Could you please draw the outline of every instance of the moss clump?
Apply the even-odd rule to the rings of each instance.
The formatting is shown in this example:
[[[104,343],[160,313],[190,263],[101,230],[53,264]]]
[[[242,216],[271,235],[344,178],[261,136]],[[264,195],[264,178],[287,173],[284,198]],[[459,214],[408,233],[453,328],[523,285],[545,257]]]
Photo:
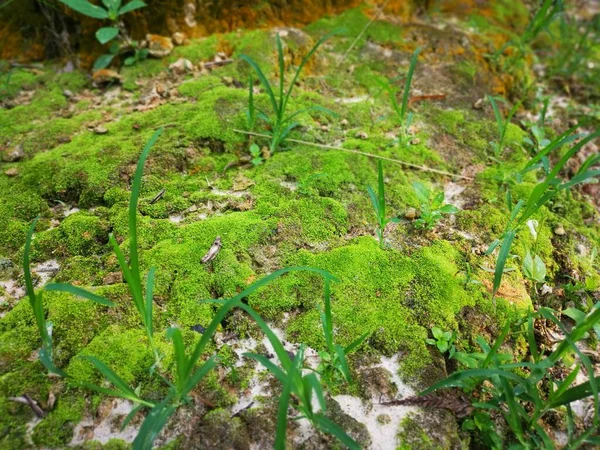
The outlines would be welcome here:
[[[401,422],[398,437],[400,444],[397,450],[408,450],[416,448],[427,450],[447,450],[461,448],[467,448],[467,444],[462,442],[459,432],[457,423],[452,414],[444,410],[433,410],[426,413],[411,413]]]
[[[75,424],[82,419],[85,408],[85,399],[78,395],[68,394],[63,396],[58,401],[57,405],[33,430],[32,440],[37,446],[51,448],[63,448],[71,441]]]
[[[145,332],[141,329],[125,329],[117,325],[112,325],[99,334],[76,355],[79,356],[89,355],[94,356],[110,367],[126,382],[131,386],[136,386],[148,378],[148,369],[154,363],[153,352],[149,349]],[[70,360],[67,370],[74,382],[103,384],[103,376],[95,369],[91,363],[82,358],[75,357]]]

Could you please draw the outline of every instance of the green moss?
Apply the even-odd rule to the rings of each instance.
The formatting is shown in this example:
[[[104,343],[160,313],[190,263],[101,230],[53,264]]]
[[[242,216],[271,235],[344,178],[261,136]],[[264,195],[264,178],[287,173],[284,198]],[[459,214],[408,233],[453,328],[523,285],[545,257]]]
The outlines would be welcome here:
[[[63,448],[72,440],[75,424],[81,420],[85,407],[85,398],[75,395],[63,395],[57,402],[57,406],[34,428],[32,438],[33,441],[36,445],[51,448]]]
[[[77,356],[89,355],[94,356],[110,367],[127,383],[131,386],[136,386],[148,377],[148,370],[154,362],[152,351],[149,349],[145,332],[141,328],[135,329],[125,329],[117,325],[113,325],[94,337],[91,342],[80,351]],[[102,384],[103,377],[90,362],[78,357],[74,357],[70,361],[67,371],[74,382]]]

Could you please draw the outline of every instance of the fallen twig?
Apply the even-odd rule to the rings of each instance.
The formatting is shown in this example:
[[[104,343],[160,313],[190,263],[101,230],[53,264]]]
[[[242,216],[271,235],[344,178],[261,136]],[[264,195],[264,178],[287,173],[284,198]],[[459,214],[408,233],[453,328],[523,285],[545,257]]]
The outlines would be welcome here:
[[[474,178],[428,167],[419,165],[396,159],[377,155],[357,150],[349,149],[333,146],[292,139],[286,139],[286,141],[315,147],[330,150],[336,150],[349,153],[358,154],[372,158],[390,161],[404,166],[423,171],[441,174],[442,175],[468,180],[474,180]],[[239,133],[259,137],[270,138],[271,136],[263,134],[234,129],[233,131]]]
[[[363,29],[355,39],[339,61],[336,67],[339,67],[344,60],[345,60],[347,56],[366,31],[372,24],[376,20],[378,19],[383,12],[384,8],[386,7],[389,0],[386,0],[373,17],[366,25]]]
[[[36,415],[37,417],[42,418],[46,416],[46,413],[39,406],[35,400],[34,400],[26,394],[21,395],[23,396],[17,397],[8,397],[8,400],[28,405]]]

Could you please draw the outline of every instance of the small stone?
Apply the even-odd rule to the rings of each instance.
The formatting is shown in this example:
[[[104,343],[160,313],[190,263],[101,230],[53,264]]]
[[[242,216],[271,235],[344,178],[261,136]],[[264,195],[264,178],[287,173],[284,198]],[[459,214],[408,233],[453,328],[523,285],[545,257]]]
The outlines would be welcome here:
[[[94,72],[92,76],[93,81],[97,85],[103,85],[115,83],[122,83],[122,77],[116,71],[108,69],[101,69]]]
[[[4,174],[9,177],[14,177],[18,175],[18,169],[13,167],[5,171]]]
[[[205,332],[205,328],[203,325],[199,324],[198,324],[190,327],[191,330],[201,334]]]
[[[477,110],[479,110],[483,108],[484,103],[484,99],[482,98],[481,98],[477,100],[473,103],[473,108]]]
[[[588,252],[587,248],[582,244],[580,243],[576,245],[575,249],[578,254],[583,257],[587,256]]]
[[[179,90],[175,88],[171,88],[173,89],[169,90],[169,96],[172,97],[179,97],[180,95]]]
[[[121,272],[111,272],[106,275],[103,279],[103,284],[106,285],[112,285],[122,283],[123,279],[122,274]]]
[[[329,132],[330,129],[328,125],[322,125],[321,127],[321,131],[325,132]]]
[[[343,119],[340,123],[340,124],[342,127],[346,127],[350,124],[349,123],[347,119]]]
[[[175,45],[179,46],[183,45],[186,39],[186,35],[184,33],[180,32],[175,32],[172,36],[172,40]]]
[[[11,148],[5,151],[2,156],[2,160],[5,162],[15,162],[19,161],[25,157],[25,153],[22,147],[23,146],[18,145],[16,146]]]
[[[417,219],[417,212],[415,208],[408,208],[405,212],[404,217],[409,220],[414,220],[416,217]]]
[[[194,71],[194,66],[190,60],[184,58],[180,58],[180,59],[173,63],[169,66],[169,70],[179,75]]]
[[[165,92],[165,88],[163,84],[161,83],[157,83],[155,86],[155,90],[158,95],[163,96],[164,96]]]
[[[368,137],[367,133],[360,131],[361,132],[357,132],[355,136],[357,138],[365,140],[369,138]]]
[[[70,90],[66,89],[63,92],[63,94],[65,97],[70,99],[74,97],[74,95]]]
[[[108,131],[104,126],[100,125],[93,129],[93,132],[98,135],[103,135],[108,133]]]
[[[419,138],[413,138],[412,140],[411,138],[410,144],[413,145],[417,145],[421,143],[419,142],[421,142]]]
[[[233,181],[233,183],[232,190],[237,192],[246,190],[249,187],[255,184],[254,181],[245,176],[244,174],[240,172]]]
[[[169,55],[173,49],[173,43],[170,37],[166,37],[158,35],[151,34],[147,34],[146,39],[148,43],[148,50],[150,55],[154,57],[161,58]]]
[[[198,207],[195,205],[191,205],[193,206],[189,207],[187,211],[191,213],[198,211]]]
[[[559,236],[562,236],[566,234],[566,232],[563,226],[561,224],[554,229],[554,233]]]

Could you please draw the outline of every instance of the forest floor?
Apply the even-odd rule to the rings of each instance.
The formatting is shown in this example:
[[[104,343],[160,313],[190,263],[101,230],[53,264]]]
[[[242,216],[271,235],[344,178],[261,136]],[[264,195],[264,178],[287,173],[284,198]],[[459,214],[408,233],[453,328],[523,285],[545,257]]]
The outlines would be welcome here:
[[[353,382],[329,386],[328,414],[366,449],[466,448],[473,439],[450,411],[380,403],[413,395],[457,369],[457,362],[427,343],[432,327],[456,332],[455,346],[463,352],[475,351],[478,335],[492,343],[507,320],[516,323],[540,305],[561,309],[579,301],[564,285],[579,286],[576,295],[599,300],[600,273],[591,256],[600,243],[599,194],[596,185],[584,185],[560,196],[537,212],[537,241],[526,227],[518,233],[495,303],[491,300],[496,254],[485,255],[488,245],[502,234],[509,217],[504,194],[510,184],[513,200],[526,199],[538,180],[532,171],[519,183],[513,177],[531,158],[524,142],[539,117],[543,95],[549,98],[545,126],[549,136],[559,135],[584,115],[592,118],[587,132],[600,120],[600,109],[584,87],[544,75],[551,63],[527,58],[502,70],[488,57],[508,36],[527,25],[528,10],[514,6],[496,10],[493,17],[475,12],[462,18],[439,14],[404,24],[385,14],[368,24],[375,12],[367,8],[351,9],[337,17],[323,18],[302,30],[290,28],[243,31],[190,40],[161,59],[150,59],[120,71],[120,79],[94,85],[86,73],[53,63],[15,68],[0,87],[0,147],[3,157],[0,173],[0,448],[127,448],[144,419],[140,413],[122,431],[119,426],[133,404],[79,388],[76,383],[103,383],[102,377],[82,355],[95,355],[148,398],[160,399],[166,389],[148,372],[154,358],[108,239],[110,232],[126,247],[130,185],[141,150],[159,126],[165,129],[146,162],[139,205],[139,245],[143,272],[155,266],[155,332],[165,374],[173,373],[174,359],[164,330],[178,326],[190,346],[215,315],[216,306],[199,300],[232,297],[263,276],[287,266],[308,266],[326,270],[340,279],[331,286],[335,336],[342,346],[369,332],[365,344],[348,356]],[[280,386],[242,352],[268,354],[271,350],[259,328],[239,310],[226,318],[209,348],[221,361],[193,392],[194,404],[179,409],[157,441],[166,448],[267,448],[273,444]],[[301,76],[289,104],[290,112],[318,104],[334,112],[312,111],[297,116],[300,125],[284,148],[253,165],[249,145],[265,146],[267,141],[235,131],[247,129],[249,65],[239,57],[245,53],[259,62],[269,79],[277,76],[276,33],[282,38],[286,63],[296,64],[322,35],[342,29],[322,45]],[[258,290],[247,299],[293,351],[307,344],[307,364],[326,348],[319,321],[324,283],[315,274],[291,273]],[[47,375],[38,358],[38,332],[25,291],[22,262],[26,233],[34,217],[40,216],[32,249],[32,266],[37,289],[51,280],[87,287],[117,304],[112,309],[57,292],[45,292],[47,319],[53,323],[54,362],[70,374],[69,381]],[[401,93],[412,52],[421,49],[412,84],[410,108],[414,116],[407,145],[390,145],[401,131],[385,86],[390,84]],[[409,163],[412,167],[386,159],[384,169],[388,217],[400,218],[385,228],[383,247],[377,240],[376,217],[366,187],[377,187],[377,159],[344,150],[354,150]],[[419,181],[459,210],[442,217],[432,230],[420,230],[414,223],[422,208],[412,184]],[[508,127],[503,153],[495,159],[492,143],[499,133],[487,94],[525,101]],[[334,440],[310,430],[303,421],[290,421],[289,439],[295,449],[335,448]],[[546,280],[537,285],[523,275],[522,260],[532,247],[546,265]],[[528,351],[525,336],[514,333],[504,345],[518,359]],[[27,405],[9,400],[27,393],[47,414],[38,419]],[[218,235],[223,246],[213,261],[200,262]],[[257,81],[253,96],[260,108],[269,109],[269,99]],[[573,172],[597,147],[590,142],[568,168]],[[553,44],[540,39],[540,49]]]

